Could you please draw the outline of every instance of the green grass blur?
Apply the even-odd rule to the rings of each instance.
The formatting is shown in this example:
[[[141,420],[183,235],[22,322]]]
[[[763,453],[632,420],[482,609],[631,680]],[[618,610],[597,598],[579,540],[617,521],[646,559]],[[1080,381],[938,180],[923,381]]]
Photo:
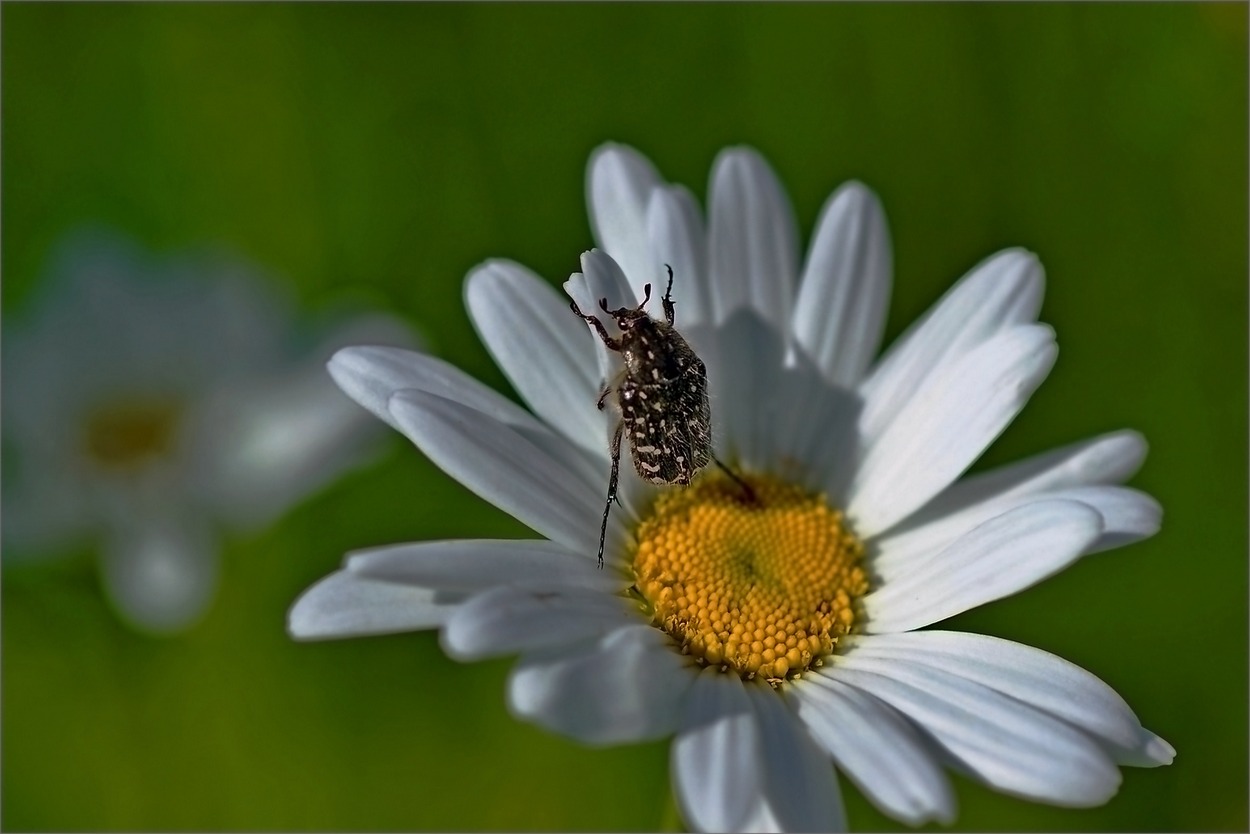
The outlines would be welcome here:
[[[1089,559],[1025,594],[961,616],[952,625],[1025,641],[1072,659],[1110,682],[1179,753],[1172,768],[1126,771],[1121,794],[1103,809],[1068,811],[1019,802],[957,779],[960,830],[1247,830],[1247,10],[1244,4],[692,5],[3,4],[2,19],[4,314],[17,310],[41,277],[50,245],[84,223],[116,227],[157,252],[217,241],[283,277],[310,309],[346,294],[365,297],[419,325],[436,353],[510,394],[470,327],[460,299],[465,271],[491,255],[516,258],[557,284],[591,243],[583,201],[584,161],[602,140],[630,142],[701,196],[717,149],[747,142],[767,155],[790,191],[805,235],[827,193],[849,177],[865,181],[883,198],[895,245],[896,278],[887,336],[894,336],[978,259],[1011,244],[1038,251],[1049,273],[1043,318],[1057,327],[1063,355],[1051,377],[983,463],[999,463],[1120,426],[1143,430],[1153,450],[1135,484],[1159,498],[1166,512],[1163,532],[1150,541]],[[510,719],[503,700],[507,661],[463,666],[444,659],[431,633],[301,646],[284,636],[286,607],[351,548],[432,537],[527,536],[523,527],[475,499],[397,437],[388,457],[311,498],[268,531],[227,541],[221,593],[207,620],[182,636],[157,641],[125,630],[103,604],[90,556],[3,575],[2,827],[7,830],[196,830],[649,829],[671,824],[665,744],[590,750]],[[843,782],[853,829],[898,829]]]

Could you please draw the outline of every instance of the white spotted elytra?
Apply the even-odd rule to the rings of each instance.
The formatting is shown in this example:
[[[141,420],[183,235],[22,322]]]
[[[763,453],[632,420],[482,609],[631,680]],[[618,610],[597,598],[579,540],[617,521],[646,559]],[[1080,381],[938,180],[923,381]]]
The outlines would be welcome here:
[[[607,348],[621,355],[625,368],[602,388],[597,405],[601,411],[615,389],[619,414],[610,442],[611,470],[599,544],[598,563],[602,569],[607,520],[612,503],[617,497],[622,436],[628,438],[635,469],[643,480],[656,485],[688,485],[696,474],[713,461],[743,487],[748,498],[754,498],[750,487],[715,457],[712,451],[711,421],[705,365],[674,326],[675,308],[671,298],[673,271],[667,264],[668,284],[661,302],[665,320],[654,319],[644,309],[651,296],[651,283],[644,286],[644,299],[637,307],[608,310],[606,297],[599,300],[599,307],[614,319],[622,335],[613,339],[597,316],[584,314],[574,301],[570,304],[572,311],[592,326]]]

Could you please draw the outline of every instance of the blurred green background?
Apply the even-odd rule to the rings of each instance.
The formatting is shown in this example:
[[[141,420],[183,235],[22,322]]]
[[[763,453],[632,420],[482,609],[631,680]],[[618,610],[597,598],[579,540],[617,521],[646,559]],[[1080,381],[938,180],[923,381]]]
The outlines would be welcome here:
[[[881,195],[894,235],[896,274],[887,337],[893,337],[974,262],[1008,244],[1038,251],[1049,272],[1043,319],[1056,326],[1063,351],[1055,372],[981,465],[999,463],[1120,426],[1143,430],[1153,450],[1135,483],[1164,504],[1164,531],[1146,543],[1088,559],[1039,587],[951,622],[1039,646],[1081,664],[1111,683],[1179,753],[1172,768],[1126,771],[1120,796],[1099,810],[1061,810],[1014,801],[957,778],[961,830],[1247,830],[1247,16],[1245,4],[935,5],[138,5],[3,4],[3,310],[16,312],[41,278],[50,246],[82,223],[111,225],[159,253],[220,242],[282,277],[308,306],[360,291],[422,328],[431,350],[510,394],[470,327],[460,299],[463,274],[487,256],[514,257],[558,284],[591,242],[582,196],[586,156],[605,139],[633,144],[702,197],[712,157],[722,145],[747,142],[766,154],[789,190],[805,235],[829,191],[848,178],[862,179]],[[354,547],[439,537],[528,536],[524,528],[474,498],[396,437],[385,459],[317,494],[264,533],[228,539],[220,595],[206,620],[182,636],[155,640],[124,629],[102,602],[91,554],[3,575],[3,828],[8,830],[647,829],[672,825],[665,743],[592,751],[508,718],[502,692],[509,661],[462,666],[443,658],[432,633],[319,644],[290,643],[283,625],[289,603]],[[853,829],[898,829],[843,782]]]

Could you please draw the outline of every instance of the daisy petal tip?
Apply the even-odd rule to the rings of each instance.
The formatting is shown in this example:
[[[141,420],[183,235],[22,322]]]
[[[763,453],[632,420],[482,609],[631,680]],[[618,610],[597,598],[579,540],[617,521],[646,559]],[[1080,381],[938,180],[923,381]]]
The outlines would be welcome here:
[[[286,624],[286,631],[292,639],[303,642],[326,640],[340,636],[329,623],[324,611],[322,583],[318,583],[304,591],[291,606],[287,613]]]
[[[602,166],[613,165],[620,165],[641,162],[648,162],[642,154],[631,146],[620,142],[608,141],[599,145],[591,152],[588,162],[588,168],[593,172]]]
[[[329,358],[326,362],[326,366],[333,375],[336,368],[340,368],[351,363],[352,358],[360,349],[354,346],[338,348]]]
[[[326,362],[327,371],[338,386],[350,395],[357,388],[359,383],[365,381],[372,376],[371,371],[376,364],[375,355],[377,349],[366,346],[348,346],[337,349]],[[403,350],[395,347],[390,350]]]
[[[488,286],[490,282],[498,280],[503,276],[502,261],[498,259],[487,259],[471,268],[466,275],[464,287],[464,293],[466,301],[470,302],[483,292],[489,291]]]
[[[1176,750],[1172,745],[1159,736],[1147,730],[1144,734],[1142,749],[1143,755],[1156,766],[1172,765],[1176,755]]]
[[[471,662],[483,659],[484,653],[473,651],[464,639],[461,626],[456,625],[460,620],[453,615],[438,633],[438,640],[441,650],[450,658],[459,662]]]
[[[872,211],[884,215],[884,211],[880,201],[874,190],[861,181],[853,179],[845,182],[835,191],[833,199],[841,199],[846,201],[849,207],[858,212]]]
[[[1138,471],[1149,452],[1149,443],[1144,434],[1134,429],[1123,429],[1108,436],[1107,454],[1120,462],[1120,469],[1123,474],[1116,480],[1126,480]]]

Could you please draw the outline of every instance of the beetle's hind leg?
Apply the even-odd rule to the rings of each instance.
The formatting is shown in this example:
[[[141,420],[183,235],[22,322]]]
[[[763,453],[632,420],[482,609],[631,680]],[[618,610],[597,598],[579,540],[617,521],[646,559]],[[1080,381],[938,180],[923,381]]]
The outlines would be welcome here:
[[[602,519],[598,555],[598,567],[602,570],[604,563],[604,555],[606,536],[606,528],[612,504],[615,500],[619,504],[618,492],[619,472],[624,421],[618,418],[610,444],[611,460],[611,470],[605,507]]]
[[[758,504],[759,500],[754,490],[745,480],[719,459],[715,455],[711,455],[712,461],[731,479],[742,488],[747,500],[751,504]]]

